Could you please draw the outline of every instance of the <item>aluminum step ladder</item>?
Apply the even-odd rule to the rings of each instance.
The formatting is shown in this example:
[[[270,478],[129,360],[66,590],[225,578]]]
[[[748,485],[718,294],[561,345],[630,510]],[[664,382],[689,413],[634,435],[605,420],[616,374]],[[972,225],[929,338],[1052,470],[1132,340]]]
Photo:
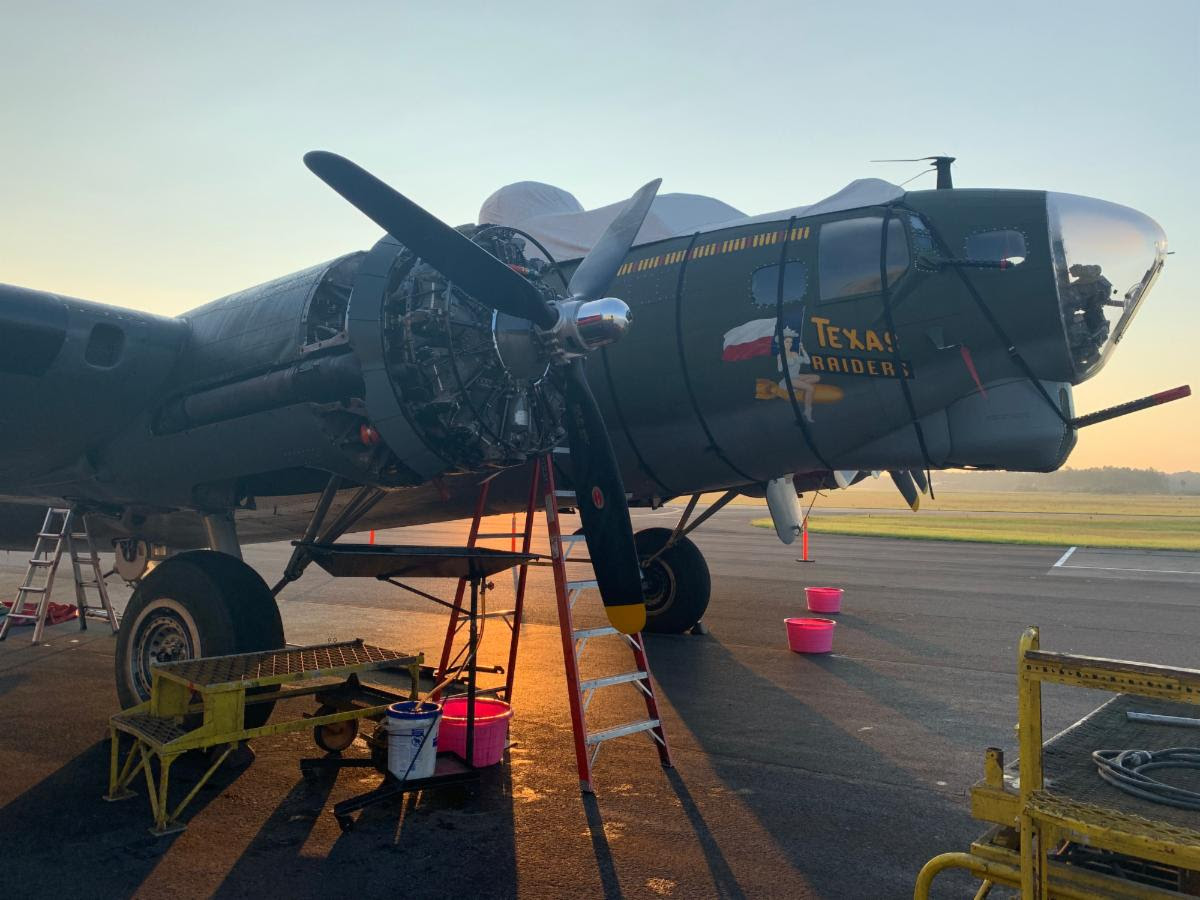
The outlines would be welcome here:
[[[98,557],[87,527],[85,516],[69,508],[49,507],[47,512],[23,581],[10,611],[0,621],[0,640],[4,640],[16,621],[34,621],[32,644],[41,641],[50,605],[50,598],[57,570],[65,552],[71,562],[75,588],[77,615],[81,630],[86,630],[88,616],[106,619],[115,634],[118,629],[118,619],[111,605]],[[89,606],[87,594],[88,589],[97,591],[99,606]],[[29,602],[36,602],[35,612],[24,612]]]
[[[583,534],[562,536],[558,516],[559,506],[573,506],[574,492],[556,490],[552,458],[546,457],[544,498],[552,564],[556,591],[578,771],[581,788],[586,793],[594,793],[592,771],[601,748],[607,741],[644,732],[653,740],[662,766],[669,768],[673,765],[670,750],[659,712],[642,634],[623,635],[610,625],[579,629],[574,626],[574,613],[577,603],[584,594],[598,589],[595,578],[568,579],[567,564],[578,565],[588,561],[571,557],[572,550],[585,541]],[[587,710],[596,692],[620,685],[632,685],[640,694],[645,706],[645,717],[639,715],[620,725],[593,731],[587,730]],[[624,672],[581,679],[580,662],[590,641],[615,637],[626,641],[631,651],[634,669]],[[556,448],[556,453],[566,453],[565,449]]]

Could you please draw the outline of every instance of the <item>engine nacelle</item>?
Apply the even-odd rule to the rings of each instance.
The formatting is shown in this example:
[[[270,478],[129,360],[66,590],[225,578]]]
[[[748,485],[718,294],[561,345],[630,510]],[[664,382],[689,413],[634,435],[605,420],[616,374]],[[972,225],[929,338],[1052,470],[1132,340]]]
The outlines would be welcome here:
[[[501,314],[463,294],[439,272],[421,262],[389,236],[370,251],[355,280],[348,317],[350,341],[363,370],[367,412],[386,443],[406,465],[429,478],[448,470],[471,470],[516,465],[563,442],[561,374],[549,363],[556,351],[550,334],[540,332],[527,321]],[[542,281],[561,278],[553,266],[524,257],[524,240],[510,229],[484,228],[475,236],[491,253],[525,274],[552,302],[557,293]]]
[[[63,380],[62,397],[77,396],[66,382],[77,373],[114,382],[111,392],[90,392],[70,409],[69,421],[85,423],[79,440],[47,459],[40,427],[28,429],[37,438],[0,456],[0,472],[27,486],[40,477],[58,486],[121,507],[136,499],[147,508],[225,509],[264,497],[319,492],[332,472],[350,482],[395,487],[418,485],[447,472],[484,470],[517,465],[562,443],[563,367],[555,363],[620,335],[629,317],[621,301],[555,304],[563,310],[555,327],[544,331],[468,297],[389,236],[368,252],[345,256],[214,301],[173,320],[38,294],[29,299],[28,373],[14,373],[17,398],[45,395],[19,391],[21,379]],[[524,256],[524,241],[509,229],[483,228],[475,236],[489,251],[525,274],[553,305],[567,287],[556,267]],[[30,409],[29,420],[63,421],[60,412]],[[19,299],[33,292],[5,289]]]

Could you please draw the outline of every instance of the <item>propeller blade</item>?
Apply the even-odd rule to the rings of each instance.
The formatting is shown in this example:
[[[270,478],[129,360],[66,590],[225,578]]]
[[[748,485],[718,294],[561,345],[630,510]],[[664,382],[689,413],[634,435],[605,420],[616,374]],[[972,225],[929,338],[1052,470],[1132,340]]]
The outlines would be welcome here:
[[[531,321],[543,329],[551,328],[559,317],[532,284],[485,250],[411,201],[353,162],[328,151],[312,151],[304,155],[305,165],[325,183],[382,228],[472,297],[504,313]]]
[[[566,405],[564,418],[570,449],[573,485],[591,562],[609,621],[620,633],[631,634],[639,632],[645,627],[646,615],[641,573],[624,487],[605,425],[586,379],[583,358],[575,358],[567,367]]]
[[[888,473],[912,511],[916,512],[919,508],[920,502],[920,495],[912,475],[908,470],[895,470]]]
[[[661,184],[661,179],[655,179],[642,187],[632,196],[576,269],[569,282],[568,291],[572,299],[591,300],[604,295],[633,244]]]
[[[927,494],[929,489],[928,481],[924,469],[914,469],[908,471],[915,482],[918,488],[922,494]]]

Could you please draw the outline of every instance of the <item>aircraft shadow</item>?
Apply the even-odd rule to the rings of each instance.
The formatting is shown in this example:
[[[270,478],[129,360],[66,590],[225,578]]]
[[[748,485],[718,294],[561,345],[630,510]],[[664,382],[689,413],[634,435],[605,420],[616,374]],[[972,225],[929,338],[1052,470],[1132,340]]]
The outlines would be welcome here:
[[[137,796],[117,803],[105,802],[109,762],[109,742],[107,738],[94,744],[0,809],[0,835],[4,835],[5,855],[0,870],[0,896],[129,896],[135,893],[172,845],[176,836],[156,837],[147,832],[153,821],[142,776],[132,786]],[[171,768],[172,797],[176,802],[195,784],[204,770],[204,760],[184,757]],[[243,770],[221,769],[192,800],[185,817],[190,819],[236,780]]]
[[[728,861],[744,858],[747,837],[725,827],[715,836],[705,822],[705,816],[725,819],[732,804],[749,813],[816,896],[892,897],[909,895],[918,870],[933,854],[966,847],[983,829],[970,818],[966,798],[949,798],[903,761],[913,753],[904,745],[925,732],[921,722],[914,721],[911,733],[866,736],[839,719],[837,698],[826,678],[822,702],[807,702],[803,694],[805,678],[801,660],[748,648],[771,678],[751,667],[714,635],[703,637],[648,635],[651,662],[661,691],[726,787],[723,801],[709,801],[703,810],[671,779],[699,840],[704,844],[712,875],[723,896],[737,896],[736,889],[754,893],[748,886],[740,888]],[[971,881],[948,876],[938,889],[966,890]],[[841,677],[840,660],[829,660],[830,670]],[[855,673],[863,682],[871,678],[869,671]]]
[[[325,882],[344,895],[425,898],[456,896],[508,898],[517,895],[517,858],[511,775],[507,761],[483,770],[476,784],[454,785],[407,795],[393,802],[359,812],[352,830],[339,835],[325,858],[319,861],[328,880],[330,871],[337,871],[336,884]],[[350,796],[370,789],[378,783],[378,776],[355,780]],[[302,877],[294,885],[298,892],[311,891],[311,879],[306,886]]]
[[[213,895],[218,898],[243,897],[255,894],[274,895],[289,893],[302,896],[311,892],[312,886],[332,877],[332,872],[319,872],[324,860],[302,856],[301,851],[319,816],[326,814],[325,808],[335,780],[331,777],[320,779],[300,779],[279,802],[239,857]],[[338,888],[352,889],[350,884],[339,884]]]
[[[28,673],[21,672],[9,674],[5,673],[0,675],[0,696],[4,695],[19,685],[27,681],[29,677]]]
[[[853,613],[844,610],[831,615],[835,621],[853,628],[915,656],[926,659],[944,659],[946,652],[946,648],[927,641],[906,632],[871,621]]]

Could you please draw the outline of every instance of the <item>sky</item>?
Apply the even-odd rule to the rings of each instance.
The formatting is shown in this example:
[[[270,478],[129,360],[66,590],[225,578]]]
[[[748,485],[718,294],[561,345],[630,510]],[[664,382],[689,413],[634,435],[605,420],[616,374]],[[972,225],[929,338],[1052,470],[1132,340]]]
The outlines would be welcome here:
[[[502,184],[529,178],[566,187],[587,207],[616,202],[654,176],[664,178],[663,190],[713,195],[750,214],[812,202],[863,176],[901,181],[921,171],[915,164],[872,165],[869,159],[952,154],[958,186],[1047,189],[1096,196],[1140,209],[1163,225],[1175,253],[1116,354],[1099,376],[1076,389],[1076,408],[1083,413],[1184,383],[1200,384],[1200,108],[1200,3],[1195,0],[1048,2],[975,2],[709,3],[606,2],[601,4],[342,2],[0,2],[0,281],[168,314],[374,243],[379,230],[315,179],[300,162],[307,149],[331,149],[357,160],[447,222],[473,222],[483,199]],[[1069,466],[1110,465],[1200,470],[1199,397],[1083,430]]]

